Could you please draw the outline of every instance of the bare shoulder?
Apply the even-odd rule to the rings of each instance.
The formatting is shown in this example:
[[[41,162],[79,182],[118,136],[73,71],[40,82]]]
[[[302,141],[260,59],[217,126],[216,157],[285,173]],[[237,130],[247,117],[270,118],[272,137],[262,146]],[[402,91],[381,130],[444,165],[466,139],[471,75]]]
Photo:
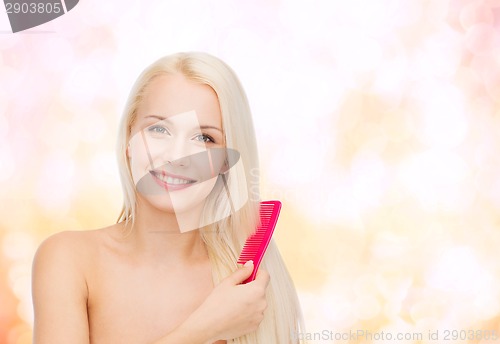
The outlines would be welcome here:
[[[37,254],[41,252],[50,252],[54,250],[58,251],[63,250],[69,252],[76,250],[82,249],[86,246],[91,243],[93,235],[95,237],[95,230],[90,230],[86,231],[65,231],[53,234],[46,239],[41,243],[39,248]]]
[[[34,269],[37,264],[54,263],[62,267],[68,267],[72,265],[73,268],[80,265],[86,261],[89,256],[91,256],[96,243],[96,234],[94,230],[90,231],[66,231],[57,233],[50,236],[41,243],[35,255],[34,262]]]
[[[38,284],[49,283],[53,285],[59,282],[66,284],[71,281],[74,284],[80,283],[82,287],[76,290],[84,290],[86,266],[95,249],[96,239],[96,231],[91,231],[66,231],[57,233],[52,235],[43,241],[38,248],[33,261],[33,281],[35,289]]]
[[[118,233],[120,225],[117,224],[99,229],[79,231],[65,231],[54,234],[43,241],[38,248],[33,261],[33,282],[39,281],[36,278],[39,271],[44,277],[52,274],[51,279],[53,283],[60,279],[72,279],[73,282],[86,283],[86,279],[93,269],[99,257],[99,253],[104,247],[108,246],[113,233]]]
[[[115,224],[110,226],[98,229],[78,231],[64,231],[52,235],[43,241],[40,245],[35,256],[35,261],[53,258],[67,258],[64,260],[71,260],[75,263],[82,262],[88,262],[89,258],[93,257],[95,253],[104,243],[106,238],[110,236],[110,234],[118,231],[119,224]]]
[[[96,253],[99,249],[100,238],[105,230],[76,231],[65,231],[50,236],[41,243],[34,257],[32,273],[32,291],[35,316],[34,327],[34,343],[88,343],[89,333],[87,308],[88,296],[88,275],[95,263]]]

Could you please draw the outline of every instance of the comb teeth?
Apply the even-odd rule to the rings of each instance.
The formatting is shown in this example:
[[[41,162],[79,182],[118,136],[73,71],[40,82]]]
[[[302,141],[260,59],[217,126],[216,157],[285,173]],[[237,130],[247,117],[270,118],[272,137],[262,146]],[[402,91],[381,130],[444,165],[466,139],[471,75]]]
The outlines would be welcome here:
[[[254,234],[250,235],[246,241],[238,260],[238,264],[243,264],[250,260],[254,261],[254,269],[252,274],[244,283],[254,280],[259,266],[271,239],[281,208],[281,202],[277,201],[265,201],[260,203],[260,222]]]

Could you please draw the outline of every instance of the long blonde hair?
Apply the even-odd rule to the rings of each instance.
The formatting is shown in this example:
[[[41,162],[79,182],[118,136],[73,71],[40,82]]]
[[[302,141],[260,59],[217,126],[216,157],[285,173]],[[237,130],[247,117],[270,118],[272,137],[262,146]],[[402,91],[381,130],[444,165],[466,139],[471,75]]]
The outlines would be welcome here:
[[[222,220],[200,228],[200,234],[207,248],[212,267],[214,284],[217,284],[237,268],[236,260],[246,238],[253,230],[258,222],[259,197],[258,162],[257,147],[249,105],[244,90],[232,69],[218,58],[205,53],[180,53],[163,57],[146,68],[136,81],[130,93],[120,125],[117,150],[120,174],[124,196],[124,204],[118,222],[124,221],[133,223],[135,215],[136,192],[126,151],[127,145],[130,138],[130,129],[135,120],[138,106],[142,100],[146,87],[152,79],[160,75],[180,73],[190,80],[210,86],[216,93],[219,101],[226,146],[239,152],[244,171],[232,168],[226,179],[230,190],[244,189],[248,196],[248,200],[243,207]],[[299,342],[297,336],[303,330],[300,308],[295,288],[275,244],[271,242],[262,265],[269,273],[271,278],[267,296],[268,304],[264,319],[256,332],[232,340],[232,343],[245,344],[272,343],[286,344]],[[227,212],[227,203],[221,201],[223,192],[217,192],[206,202],[205,213]]]

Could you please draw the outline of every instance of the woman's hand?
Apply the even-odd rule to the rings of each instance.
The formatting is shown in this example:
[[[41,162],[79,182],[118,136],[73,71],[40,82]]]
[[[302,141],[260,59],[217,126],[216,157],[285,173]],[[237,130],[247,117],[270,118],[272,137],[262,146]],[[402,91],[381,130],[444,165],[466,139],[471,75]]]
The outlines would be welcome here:
[[[238,337],[257,330],[258,327],[264,316],[264,312],[267,307],[266,294],[266,289],[269,283],[269,275],[264,269],[259,269],[255,280],[245,284],[241,284],[244,280],[250,276],[253,270],[253,262],[249,261],[242,267],[226,278],[218,285],[214,289],[202,304],[181,326],[191,331],[196,329],[202,333],[208,338],[210,343],[217,340],[226,340]]]

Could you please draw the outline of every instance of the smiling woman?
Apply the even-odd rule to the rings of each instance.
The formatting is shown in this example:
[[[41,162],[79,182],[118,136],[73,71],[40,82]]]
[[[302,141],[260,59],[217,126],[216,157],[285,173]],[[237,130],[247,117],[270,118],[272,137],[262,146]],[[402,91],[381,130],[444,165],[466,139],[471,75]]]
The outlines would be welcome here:
[[[222,133],[222,129],[202,129],[208,126],[199,124],[214,122],[218,127],[209,125],[214,128],[220,128],[220,112],[217,105],[217,111],[209,115],[197,115],[204,107],[178,114],[169,114],[158,123],[159,115],[152,116],[139,113],[136,121],[132,126],[132,137],[127,148],[127,155],[130,165],[133,180],[142,199],[152,203],[156,208],[174,212],[181,232],[200,228],[200,220],[203,210],[204,202],[212,191],[218,179],[222,166],[215,166],[208,164],[209,160],[202,157],[211,156],[213,151],[218,151],[224,147]],[[174,99],[171,104],[180,102],[176,96],[185,84],[196,98],[195,90],[202,86],[195,84],[191,85],[185,80],[172,80],[167,77],[161,77],[151,83],[150,88],[160,89],[165,85],[176,83],[179,87],[169,93]],[[179,221],[181,217],[191,219],[189,229]],[[165,107],[156,108],[155,113],[167,111]],[[217,104],[217,98],[214,94],[212,101]],[[153,102],[150,98],[143,103]],[[160,94],[157,99],[164,99]],[[212,132],[212,136],[208,136],[208,132]]]
[[[258,168],[256,145],[250,111],[245,94],[234,72],[219,59],[204,53],[182,53],[165,57],[152,64],[140,75],[131,92],[120,127],[118,145],[118,159],[124,193],[124,205],[118,223],[101,229],[78,232],[62,232],[47,239],[40,247],[35,258],[33,274],[33,296],[35,312],[34,340],[35,344],[54,343],[226,343],[300,343],[295,334],[303,331],[300,310],[293,284],[274,243],[269,248],[255,280],[246,284],[241,284],[252,272],[253,264],[237,267],[236,260],[245,240],[256,227],[258,220],[259,198],[255,172]]]

